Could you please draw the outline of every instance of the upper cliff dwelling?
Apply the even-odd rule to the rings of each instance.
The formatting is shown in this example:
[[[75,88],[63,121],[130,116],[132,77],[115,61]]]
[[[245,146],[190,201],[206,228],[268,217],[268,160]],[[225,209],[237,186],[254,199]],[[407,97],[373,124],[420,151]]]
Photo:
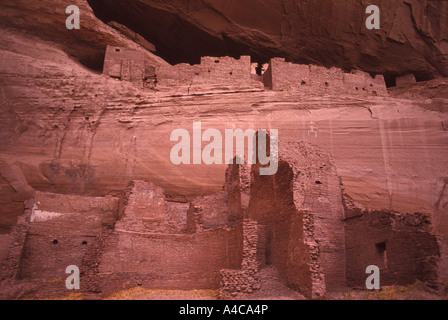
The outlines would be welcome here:
[[[80,29],[66,28],[66,4],[59,0],[25,2],[5,0],[0,3],[0,138],[0,299],[257,299],[447,299],[448,269],[448,50],[448,1],[381,1],[381,28],[372,30],[365,27],[365,3],[361,1],[235,1],[75,0],[80,12]],[[273,163],[276,170],[265,174]],[[261,131],[270,138],[262,141]]]

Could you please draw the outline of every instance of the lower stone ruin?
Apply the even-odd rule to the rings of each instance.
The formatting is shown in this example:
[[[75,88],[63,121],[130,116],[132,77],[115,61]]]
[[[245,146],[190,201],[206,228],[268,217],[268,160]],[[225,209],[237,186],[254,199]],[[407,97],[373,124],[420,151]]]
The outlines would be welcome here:
[[[167,202],[162,189],[147,181],[132,181],[121,196],[94,197],[36,192],[31,200],[26,202],[24,213],[11,233],[10,245],[1,269],[1,298],[54,297],[67,295],[65,284],[67,266],[76,264],[81,270],[80,291],[95,298],[106,297],[116,291],[140,286],[149,289],[183,290],[202,289],[218,289],[221,300],[239,298],[258,291],[263,282],[259,270],[268,266],[276,269],[283,283],[308,298],[322,298],[328,293],[349,288],[365,288],[365,270],[368,265],[377,264],[381,271],[381,284],[408,284],[420,280],[436,288],[439,284],[437,272],[440,259],[439,241],[432,232],[429,218],[421,214],[403,214],[395,212],[365,210],[343,194],[343,186],[329,155],[306,143],[290,143],[280,146],[277,174],[270,176],[259,176],[259,165],[229,165],[223,190],[215,194],[199,197],[188,203]]]

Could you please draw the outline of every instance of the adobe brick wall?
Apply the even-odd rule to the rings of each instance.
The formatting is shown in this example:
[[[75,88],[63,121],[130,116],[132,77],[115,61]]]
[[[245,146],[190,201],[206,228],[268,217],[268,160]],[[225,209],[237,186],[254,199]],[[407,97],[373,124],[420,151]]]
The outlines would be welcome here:
[[[329,155],[306,143],[291,143],[279,147],[279,165],[277,173],[272,176],[259,176],[259,164],[252,167],[251,197],[249,207],[249,217],[255,219],[261,224],[266,226],[266,263],[274,265],[279,271],[280,276],[291,286],[297,289],[307,296],[316,297],[323,296],[328,289],[337,289],[345,286],[346,276],[345,254],[344,209],[342,203],[341,183]]]
[[[220,281],[219,272],[222,268],[237,268],[241,265],[243,240],[241,226],[233,228],[218,228],[192,234],[181,234],[141,233],[116,229],[107,244],[100,262],[99,276],[101,280],[101,286],[105,295],[111,292],[140,285],[146,288],[155,289],[175,289],[182,290],[219,288]]]
[[[224,192],[194,199],[186,215],[186,223],[173,228],[166,224],[166,220],[171,214],[167,213],[163,190],[150,183],[142,181],[133,181],[128,187],[124,197],[122,214],[115,225],[115,229],[104,237],[105,241],[97,245],[103,249],[91,254],[98,257],[98,268],[90,277],[92,283],[98,282],[103,295],[122,289],[138,286],[154,289],[207,289],[219,287],[219,270],[223,268],[233,268],[241,266],[243,241],[241,222],[232,228],[226,227],[228,219],[226,210],[220,210],[226,207]]]
[[[251,170],[250,165],[244,164],[236,164],[236,156],[226,170],[224,190],[226,195],[227,205],[228,209],[229,221],[236,221],[246,217],[249,204],[250,194],[250,172]]]
[[[238,88],[242,89],[259,88],[263,88],[263,84],[259,81],[253,80],[251,76],[251,62],[249,56],[241,56],[238,60],[230,57],[202,57],[200,65],[192,65],[184,63],[171,66],[160,66],[156,68],[157,87],[160,91],[166,88],[174,88],[180,86],[184,86],[188,87],[188,93],[192,93],[196,90],[203,88],[219,88],[223,89]]]
[[[117,217],[118,199],[111,197],[89,197],[36,192],[30,215],[30,225],[27,232],[17,276],[18,279],[53,279],[66,277],[65,270],[68,265],[76,265],[80,267],[85,254],[96,238],[102,231],[104,226],[112,227]]]
[[[345,258],[345,250],[344,209],[342,201],[342,184],[330,155],[309,144],[303,143],[297,143],[287,147],[287,150],[283,151],[283,159],[287,160],[297,171],[295,178],[297,185],[294,195],[297,209],[309,211],[312,216],[314,229],[312,239],[319,243],[320,257],[320,266],[325,278],[325,285],[328,290],[335,290],[345,286],[346,281]]]
[[[377,265],[380,269],[380,285],[403,285],[412,284],[418,279],[430,285],[437,286],[437,264],[440,258],[440,252],[436,237],[431,232],[431,225],[428,217],[422,214],[415,213],[411,214],[401,214],[396,212],[364,210],[353,206],[346,200],[346,209],[348,216],[345,226],[346,232],[347,268],[347,281],[349,286],[365,288],[366,277],[365,272],[366,267],[370,265]]]
[[[298,211],[294,203],[293,171],[287,162],[280,160],[277,174],[270,176],[259,176],[259,165],[252,165],[251,197],[249,205],[248,216],[265,227],[265,262],[276,267],[281,278],[290,286],[309,297],[313,297],[313,290],[310,269],[311,256],[309,248],[304,239],[303,211]]]
[[[136,180],[131,182],[126,189],[124,200],[123,208],[120,214],[121,219],[117,222],[116,227],[121,229],[125,229],[131,231],[143,232],[148,231],[155,232],[178,233],[182,232],[185,227],[184,220],[180,215],[171,214],[168,212],[163,189],[149,182]]]
[[[258,253],[258,225],[256,221],[251,219],[243,219],[243,241],[242,256],[241,269],[237,270],[224,269],[220,271],[221,280],[220,285],[220,291],[219,293],[220,299],[230,299],[235,297],[239,294],[248,293],[252,293],[260,288],[259,270]]]
[[[348,73],[344,73],[343,70],[336,68],[328,68],[312,65],[295,64],[290,62],[286,62],[284,58],[272,58],[269,67],[263,76],[264,86],[274,90],[298,90],[307,94],[341,94],[372,95],[383,96],[388,95],[383,75],[378,75],[372,78],[369,74],[358,70]]]
[[[229,222],[229,216],[226,201],[226,195],[224,191],[201,197],[197,197],[191,201],[187,214],[187,232],[192,233],[202,230],[227,226]]]
[[[106,51],[103,68],[103,73],[113,77],[120,78],[121,80],[130,81],[141,85],[145,75],[145,56],[143,52],[128,49],[119,47],[107,46]]]

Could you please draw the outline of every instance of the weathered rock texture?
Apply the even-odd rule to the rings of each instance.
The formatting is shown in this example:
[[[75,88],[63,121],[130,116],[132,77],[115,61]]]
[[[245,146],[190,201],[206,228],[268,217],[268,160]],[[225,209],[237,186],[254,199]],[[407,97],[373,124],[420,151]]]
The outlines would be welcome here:
[[[220,286],[220,299],[227,299],[235,297],[239,294],[252,293],[260,288],[259,269],[259,263],[257,255],[259,239],[258,238],[258,226],[257,222],[249,219],[243,219],[243,241],[241,270],[232,270],[226,269],[220,270],[221,281]]]

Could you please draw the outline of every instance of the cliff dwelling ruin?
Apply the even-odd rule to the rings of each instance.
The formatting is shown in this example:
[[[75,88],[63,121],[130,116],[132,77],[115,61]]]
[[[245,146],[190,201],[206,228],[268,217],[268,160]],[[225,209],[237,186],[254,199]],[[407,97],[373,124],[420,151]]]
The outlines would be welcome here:
[[[448,42],[447,1],[383,1],[380,29],[366,29],[364,1],[260,1],[208,2],[135,0],[118,1],[76,0],[81,13],[80,29],[66,29],[66,4],[59,0],[33,1],[30,7],[22,1],[3,0],[0,4],[0,139],[0,299],[171,299],[256,300],[359,299],[406,298],[448,299]],[[189,138],[187,152],[173,162],[173,132],[183,131]],[[380,289],[368,288],[366,270],[372,266],[379,269]],[[264,155],[275,162],[264,163],[259,130],[269,133],[279,145],[264,144]],[[72,279],[80,288],[68,286],[69,270],[74,270]],[[256,162],[248,160],[251,141]],[[218,161],[203,160],[206,152]],[[275,163],[276,172],[263,173]]]
[[[120,196],[94,197],[38,192],[25,203],[25,211],[11,232],[12,240],[2,265],[2,282],[18,286],[29,283],[28,293],[44,298],[49,292],[53,295],[63,295],[66,289],[52,279],[64,277],[65,266],[76,265],[80,267],[83,292],[99,297],[105,297],[118,290],[140,286],[151,289],[190,290],[195,289],[219,289],[220,299],[231,299],[258,292],[264,280],[259,271],[269,267],[278,272],[281,281],[307,298],[322,298],[329,292],[347,287],[360,288],[364,286],[366,265],[375,264],[381,268],[383,285],[394,284],[410,284],[419,280],[437,287],[440,247],[428,217],[423,214],[404,214],[388,211],[371,211],[363,209],[346,196],[330,155],[307,143],[289,143],[280,146],[279,155],[279,169],[274,176],[262,176],[259,172],[259,164],[230,164],[226,171],[225,184],[221,192],[196,198],[189,203],[168,202],[162,188],[145,181],[132,181]],[[2,293],[4,297],[11,297],[12,289]]]
[[[387,95],[386,85],[382,74],[371,77],[368,73],[357,70],[347,73],[337,68],[329,68],[313,65],[303,65],[286,62],[284,58],[272,58],[269,63],[263,66],[257,71],[258,67],[254,68],[250,56],[242,56],[238,59],[227,57],[202,57],[200,65],[181,64],[170,66],[157,67],[150,65],[145,61],[143,53],[123,48],[107,46],[103,70],[109,76],[133,82],[138,86],[152,88],[158,90],[169,90],[175,87],[179,88],[187,87],[187,93],[192,93],[203,86],[225,89],[247,89],[298,90],[305,94],[332,94]]]

